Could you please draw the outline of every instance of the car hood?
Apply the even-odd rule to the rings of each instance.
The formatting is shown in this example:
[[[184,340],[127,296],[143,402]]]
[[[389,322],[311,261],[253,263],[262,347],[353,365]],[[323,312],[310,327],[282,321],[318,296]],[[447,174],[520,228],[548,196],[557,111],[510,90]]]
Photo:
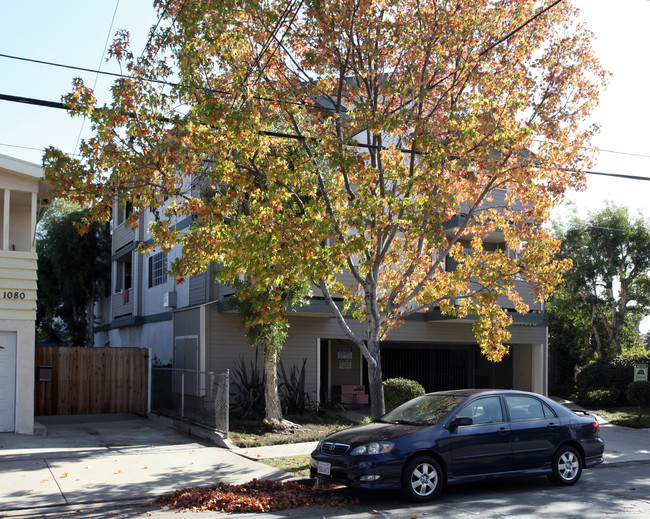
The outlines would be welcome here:
[[[398,438],[432,426],[428,425],[411,425],[387,423],[370,423],[356,426],[333,433],[326,437],[324,441],[328,441],[352,444],[362,444],[373,441],[393,440]]]

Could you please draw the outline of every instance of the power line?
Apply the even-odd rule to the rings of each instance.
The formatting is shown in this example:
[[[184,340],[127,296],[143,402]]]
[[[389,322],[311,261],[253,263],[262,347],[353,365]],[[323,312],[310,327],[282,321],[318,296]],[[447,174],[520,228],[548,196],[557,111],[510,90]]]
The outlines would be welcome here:
[[[482,56],[486,54],[495,47],[509,39],[524,28],[531,23],[540,16],[564,0],[556,0],[551,4],[542,9],[525,22],[510,32],[500,39],[495,42],[479,53],[479,56]]]
[[[62,109],[66,110],[70,108],[63,103],[36,99],[5,94],[0,94],[0,99],[1,100],[51,108]],[[600,176],[604,176],[634,180],[646,181],[650,181],[650,177],[646,177],[635,175],[610,173],[591,171],[584,171],[585,174]],[[310,138],[304,136],[270,131],[261,131],[260,133],[267,136],[297,140],[306,140]],[[362,143],[355,143],[351,146],[368,149],[380,149],[380,146]],[[399,149],[397,150],[410,153],[415,151],[408,149]],[[164,123],[168,120],[163,117],[158,118]],[[580,172],[579,170],[571,169],[565,171]]]
[[[119,6],[120,0],[117,0],[107,35],[98,67],[98,71],[95,76],[95,79],[93,85],[93,91],[96,90],[97,83],[101,67],[106,51],[115,20],[116,16]],[[75,155],[79,145],[85,124],[86,118],[84,115],[75,145],[74,152]]]
[[[592,148],[599,152],[616,154],[620,155],[637,157],[644,158],[650,158],[650,155],[644,154],[635,153],[618,151],[599,148]]]
[[[104,75],[113,77],[147,81],[163,85],[177,87],[183,86],[182,84],[151,78],[139,78],[118,73],[110,72],[53,62],[0,53],[0,57],[15,60],[44,65],[92,73],[98,75]],[[525,22],[483,50],[477,55],[482,56],[497,46],[506,41],[544,13],[549,10],[563,0],[555,0],[553,3],[542,9]],[[233,95],[232,92],[221,91],[210,88],[208,90],[214,93],[218,93],[224,95]],[[436,82],[435,86],[454,74],[450,73]],[[145,47],[145,51],[151,41],[152,33]],[[276,100],[260,98],[256,99],[280,102]],[[156,25],[157,28],[164,14],[164,11]],[[292,103],[295,104],[306,104],[304,103]],[[165,10],[169,7],[167,3]]]
[[[0,57],[15,60],[38,64],[62,68],[97,74],[105,75],[120,78],[130,78],[135,79],[130,76],[126,76],[120,73],[109,72],[100,70],[70,65],[47,61],[0,53]],[[156,81],[155,79],[150,81]]]
[[[40,148],[25,146],[6,143],[0,143],[0,146],[13,148],[30,150],[43,152],[45,150],[41,148]]]
[[[610,173],[591,171],[585,171],[585,174],[600,176],[604,176],[611,177],[633,180],[650,181],[650,177],[636,176],[638,175],[620,174]],[[574,172],[578,172],[575,170],[568,170]]]

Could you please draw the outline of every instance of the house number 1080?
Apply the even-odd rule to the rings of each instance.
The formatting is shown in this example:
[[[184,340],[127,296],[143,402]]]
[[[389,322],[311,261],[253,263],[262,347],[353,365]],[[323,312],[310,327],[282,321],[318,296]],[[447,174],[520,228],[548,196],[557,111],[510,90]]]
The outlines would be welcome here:
[[[24,293],[26,292],[17,292],[19,291],[14,292],[8,291],[4,291],[2,297],[5,299],[25,299],[26,294]]]

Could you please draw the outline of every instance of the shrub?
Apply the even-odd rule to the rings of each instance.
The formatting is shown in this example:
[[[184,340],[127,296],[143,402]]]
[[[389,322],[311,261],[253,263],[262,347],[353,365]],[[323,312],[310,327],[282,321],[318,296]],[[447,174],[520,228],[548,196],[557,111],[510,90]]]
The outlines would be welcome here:
[[[641,420],[642,408],[646,408],[650,407],[650,382],[646,381],[636,381],[629,384],[627,388],[626,395],[629,402],[637,406],[638,412],[638,420]]]
[[[604,407],[615,406],[621,393],[616,389],[595,389],[593,390],[580,392],[575,399],[577,403],[585,407]]]
[[[308,406],[311,404],[311,400],[305,391],[306,373],[305,369],[307,360],[305,357],[299,370],[296,365],[292,365],[288,375],[281,360],[279,364],[279,377],[281,381],[278,388],[279,395],[282,402],[283,407],[289,415],[297,413],[303,414]]]
[[[383,384],[385,407],[387,411],[395,408],[411,399],[425,394],[425,391],[421,384],[413,380],[402,378],[392,378],[384,381]]]
[[[248,365],[242,356],[235,363],[231,372],[230,382],[231,394],[231,402],[233,410],[239,410],[243,416],[247,416],[248,414],[262,412],[265,405],[264,382],[264,375],[258,364],[258,355],[256,350],[255,360],[248,363]]]
[[[578,400],[581,402],[588,398],[588,394],[597,390],[607,390],[611,393],[609,396],[604,393],[601,395],[606,397],[609,402],[612,395],[616,395],[614,403],[602,403],[602,405],[626,405],[625,396],[627,387],[632,378],[634,365],[639,363],[646,364],[650,363],[650,359],[646,356],[620,356],[615,358],[607,360],[599,360],[586,366],[578,373],[576,381],[579,392]]]

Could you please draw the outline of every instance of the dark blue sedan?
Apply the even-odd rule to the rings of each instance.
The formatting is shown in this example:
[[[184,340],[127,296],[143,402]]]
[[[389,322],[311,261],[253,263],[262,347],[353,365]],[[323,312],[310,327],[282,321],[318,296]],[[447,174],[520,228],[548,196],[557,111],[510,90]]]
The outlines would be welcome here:
[[[336,432],[325,437],[311,455],[311,476],[328,482],[369,489],[401,489],[410,500],[424,501],[437,497],[444,483],[452,484],[472,481],[487,477],[521,477],[547,474],[558,485],[572,485],[578,481],[583,469],[602,463],[604,444],[599,434],[599,425],[595,415],[587,413],[580,415],[546,397],[533,393],[509,390],[483,390],[470,389],[431,393],[411,400],[372,422]]]

